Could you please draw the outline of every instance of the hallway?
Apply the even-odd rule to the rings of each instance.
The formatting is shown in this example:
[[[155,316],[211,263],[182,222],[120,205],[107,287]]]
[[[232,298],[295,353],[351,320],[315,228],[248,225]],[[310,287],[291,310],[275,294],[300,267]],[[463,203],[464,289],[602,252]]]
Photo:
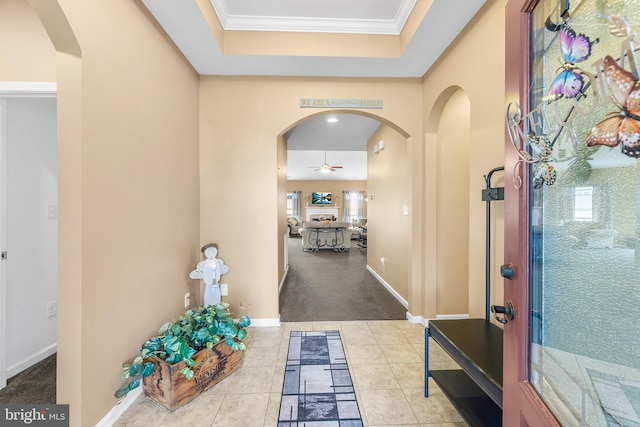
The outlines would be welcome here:
[[[366,268],[366,250],[357,246],[356,241],[352,241],[350,251],[345,253],[324,250],[309,253],[303,252],[300,238],[292,237],[287,240],[289,253],[289,270],[280,295],[280,311],[281,321],[288,322],[315,321],[387,320],[406,320],[406,309]]]

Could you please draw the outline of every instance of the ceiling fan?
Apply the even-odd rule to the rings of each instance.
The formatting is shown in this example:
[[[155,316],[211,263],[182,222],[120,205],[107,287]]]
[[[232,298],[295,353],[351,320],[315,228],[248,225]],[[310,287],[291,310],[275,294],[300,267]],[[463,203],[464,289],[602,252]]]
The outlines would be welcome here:
[[[343,168],[343,166],[329,165],[326,160],[326,150],[325,153],[324,151],[325,155],[324,163],[320,166],[319,167],[315,166],[308,166],[311,168],[315,168],[314,171],[318,171],[321,173],[327,174],[338,169]]]

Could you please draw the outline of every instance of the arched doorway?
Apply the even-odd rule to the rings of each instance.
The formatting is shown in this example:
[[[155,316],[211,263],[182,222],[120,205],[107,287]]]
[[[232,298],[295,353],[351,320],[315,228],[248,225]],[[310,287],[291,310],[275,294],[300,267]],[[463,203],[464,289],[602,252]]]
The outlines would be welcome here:
[[[388,304],[399,304],[403,306],[400,316],[393,317],[405,319],[408,306],[409,284],[409,257],[410,223],[409,209],[410,201],[410,190],[409,161],[407,153],[407,133],[380,117],[362,112],[340,111],[330,111],[308,116],[292,125],[279,136],[278,156],[279,169],[286,170],[287,160],[287,137],[295,127],[306,121],[320,118],[324,120],[339,113],[364,116],[375,120],[378,126],[364,142],[368,173],[365,190],[366,206],[367,233],[369,237],[374,236],[372,242],[367,246],[363,268],[363,273],[368,274],[375,284],[381,284],[382,291],[392,296],[392,301]],[[282,243],[282,249],[279,264],[284,271],[281,286],[287,279],[288,267],[287,236]],[[279,218],[286,218],[285,207],[287,187],[286,183],[279,185],[278,197],[279,203]],[[344,308],[345,313],[356,317],[346,317],[339,320],[366,320],[365,316],[360,319],[354,311],[354,298],[349,298],[351,306]],[[344,220],[344,207],[340,190],[338,196],[333,199],[339,213],[339,220]],[[307,219],[304,212],[307,204],[307,193],[313,190],[305,185],[306,191],[302,191],[302,211],[303,219]],[[318,180],[317,190],[322,191],[327,185]],[[280,173],[280,180],[286,181],[286,174]],[[310,318],[306,320],[336,320]],[[280,228],[282,232],[281,237],[285,232],[286,228]],[[321,303],[315,300],[314,305]],[[362,250],[357,248],[349,250]]]

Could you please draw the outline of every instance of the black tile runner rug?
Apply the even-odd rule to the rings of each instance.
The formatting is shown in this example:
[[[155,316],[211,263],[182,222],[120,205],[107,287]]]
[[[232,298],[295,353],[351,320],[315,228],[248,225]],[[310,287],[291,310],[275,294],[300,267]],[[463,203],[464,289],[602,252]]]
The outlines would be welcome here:
[[[339,331],[317,331],[311,332],[291,331],[279,416],[278,427],[363,427],[354,389],[340,337]]]

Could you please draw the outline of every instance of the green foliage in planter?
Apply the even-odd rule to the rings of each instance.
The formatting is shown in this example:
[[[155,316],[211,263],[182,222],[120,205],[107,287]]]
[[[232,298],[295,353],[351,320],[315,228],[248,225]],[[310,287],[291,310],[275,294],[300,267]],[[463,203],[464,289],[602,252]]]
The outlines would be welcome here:
[[[177,363],[184,360],[187,366],[180,371],[189,380],[195,375],[191,368],[196,364],[191,357],[204,348],[211,348],[222,340],[234,350],[246,351],[246,346],[242,341],[247,335],[246,329],[250,324],[250,320],[247,316],[243,316],[236,322],[232,317],[227,303],[220,304],[190,309],[172,323],[166,323],[159,329],[159,335],[153,337],[143,344],[141,351],[141,356],[136,357],[132,363],[123,364],[123,377],[129,379],[125,386],[116,391],[115,396],[120,398],[139,386],[142,378],[151,375],[155,365],[145,359],[153,355],[171,364]]]

